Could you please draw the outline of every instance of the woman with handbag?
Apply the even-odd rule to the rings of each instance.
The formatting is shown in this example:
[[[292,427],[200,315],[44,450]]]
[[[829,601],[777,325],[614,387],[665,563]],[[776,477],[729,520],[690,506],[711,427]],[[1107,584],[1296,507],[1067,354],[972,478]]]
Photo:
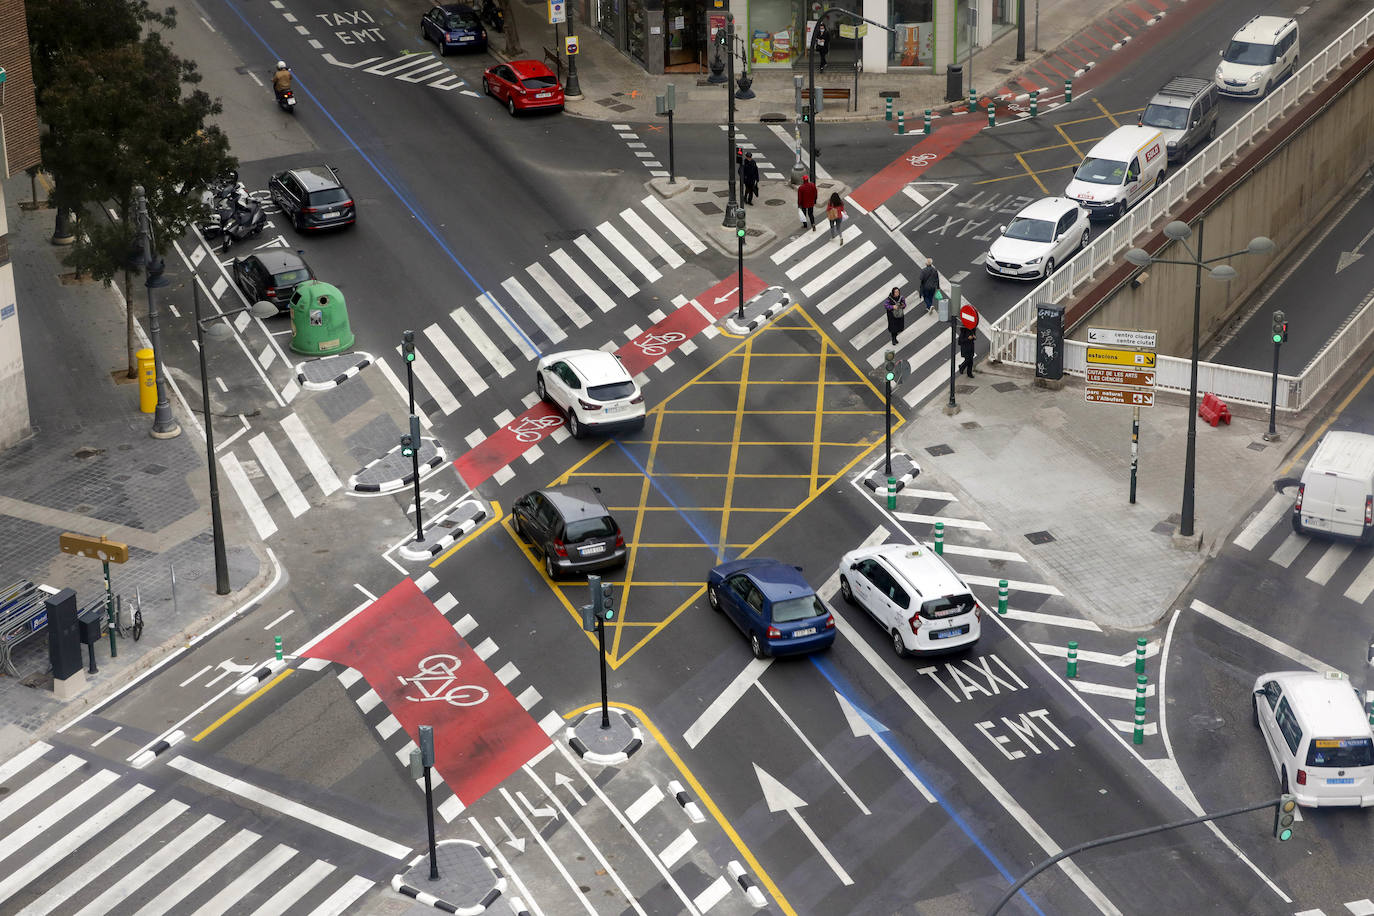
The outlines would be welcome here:
[[[829,221],[831,239],[838,238],[841,246],[843,244],[842,223],[845,217],[845,211],[843,203],[837,192],[831,194],[826,207],[826,214]]]
[[[891,291],[883,303],[886,312],[888,333],[894,346],[898,344],[898,336],[904,328],[905,320],[906,299],[902,295],[899,287],[893,287]]]

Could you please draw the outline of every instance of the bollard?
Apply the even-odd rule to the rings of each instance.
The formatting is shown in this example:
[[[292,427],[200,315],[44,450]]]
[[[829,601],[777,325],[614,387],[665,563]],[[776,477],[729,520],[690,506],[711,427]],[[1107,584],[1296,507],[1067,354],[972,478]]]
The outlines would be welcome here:
[[[968,108],[970,112],[977,110],[977,95],[973,88],[970,86],[968,102]]]
[[[283,638],[279,635],[274,637],[275,655],[276,660],[279,661],[283,660]]]
[[[1072,101],[1072,77],[1064,79],[1064,98],[1066,104]]]
[[[988,127],[992,128],[996,126],[995,115],[995,105],[990,102],[987,113],[988,113]]]
[[[906,132],[904,125],[904,112],[899,110],[897,117],[897,135],[904,135]]]
[[[1145,637],[1139,637],[1137,641],[1135,668],[1136,674],[1144,674],[1145,670],[1146,652],[1147,641]]]
[[[997,611],[998,615],[1004,615],[1007,613],[1008,599],[1008,581],[1002,578],[999,582],[999,589]]]
[[[1077,654],[1078,644],[1075,640],[1068,643],[1067,667],[1067,672],[1066,676],[1069,678],[1076,678],[1077,672]]]
[[[932,109],[926,109],[924,113],[924,120],[923,131],[926,136],[929,136],[932,132]]]
[[[1137,711],[1143,713],[1146,703],[1146,696],[1148,680],[1146,675],[1141,674],[1137,676],[1136,697],[1136,703]]]
[[[890,510],[896,510],[897,484],[896,477],[891,476],[887,478],[887,508]]]
[[[1030,117],[1034,118],[1038,116],[1038,90],[1035,90],[1030,93]]]
[[[888,96],[885,100],[885,115],[884,120],[889,121],[893,121],[893,100],[891,96]]]
[[[1145,710],[1143,706],[1137,706],[1135,711],[1133,743],[1139,745],[1143,744],[1145,723]]]
[[[943,555],[944,526],[943,522],[936,522],[934,528],[934,550],[937,555]]]

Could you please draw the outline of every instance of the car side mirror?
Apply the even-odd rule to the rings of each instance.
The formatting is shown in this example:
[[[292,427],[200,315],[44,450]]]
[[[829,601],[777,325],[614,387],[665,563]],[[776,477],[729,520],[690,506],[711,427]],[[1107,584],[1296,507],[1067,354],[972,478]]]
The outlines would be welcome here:
[[[1253,695],[1257,697],[1265,696],[1265,691],[1261,688],[1262,689],[1257,689],[1253,691]]]
[[[851,571],[857,571],[859,567],[857,563],[854,563],[849,567]]]

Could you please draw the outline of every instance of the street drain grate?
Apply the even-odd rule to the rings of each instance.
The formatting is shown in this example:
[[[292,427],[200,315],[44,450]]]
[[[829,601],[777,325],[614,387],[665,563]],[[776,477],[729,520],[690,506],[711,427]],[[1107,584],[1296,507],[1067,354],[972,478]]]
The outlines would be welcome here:
[[[723,212],[722,208],[713,203],[707,202],[701,202],[694,205],[704,214],[709,215],[719,214]]]
[[[1265,450],[1267,447],[1267,443],[1261,442],[1252,442],[1246,447],[1250,450],[1258,452]]]
[[[1055,540],[1054,536],[1047,530],[1026,533],[1025,538],[1033,544],[1039,545],[1048,543]]]
[[[612,106],[611,110],[619,112],[633,111],[635,106],[628,104],[621,104]]]
[[[953,448],[946,444],[936,444],[938,445],[929,446],[925,449],[930,455],[937,457],[949,455],[954,453]]]
[[[1161,521],[1152,527],[1151,530],[1154,533],[1164,535],[1172,535],[1175,526],[1167,521]]]
[[[1005,393],[1011,391],[1016,390],[1019,386],[1014,382],[1003,382],[992,385],[993,388],[1000,393]]]

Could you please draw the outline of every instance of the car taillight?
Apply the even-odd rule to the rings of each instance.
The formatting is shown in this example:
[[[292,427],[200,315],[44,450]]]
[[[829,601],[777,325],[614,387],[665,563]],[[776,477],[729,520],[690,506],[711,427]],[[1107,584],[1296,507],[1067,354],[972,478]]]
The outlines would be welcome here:
[[[920,621],[919,613],[909,618],[909,623],[911,630],[914,635],[919,635]]]
[[[588,402],[580,398],[578,400],[579,405],[585,410],[598,410],[602,407],[600,404]]]
[[[445,41],[456,41],[459,37],[457,33],[449,32],[445,32]]]
[[[1305,484],[1300,484],[1294,511],[1300,513],[1302,508],[1303,498],[1305,488]]]
[[[767,632],[767,637],[770,639],[776,639],[781,638],[782,634],[775,626],[769,625]]]
[[[1365,505],[1364,524],[1369,526],[1374,520],[1374,496],[1367,496]]]
[[[833,615],[828,615],[825,622],[824,629],[833,629],[835,625]]]
[[[617,548],[625,546],[625,542],[622,533],[617,532],[616,536],[615,545]]]
[[[555,539],[553,545],[555,554],[561,557],[567,557],[567,552],[566,547],[560,539]]]
[[[303,207],[301,212],[308,213],[317,213],[319,208],[313,207]]]
[[[1304,769],[1298,769],[1296,775],[1296,783],[1299,785],[1307,785],[1307,775]]]
[[[354,203],[353,199],[348,199],[340,206],[345,207],[353,207]]]
[[[629,400],[631,404],[638,404],[643,403],[644,399],[642,393]]]
[[[269,286],[265,288],[265,295],[270,298],[276,297],[276,288],[273,286]]]
[[[975,618],[977,621],[981,621],[981,617],[982,609],[981,605],[975,603]]]

